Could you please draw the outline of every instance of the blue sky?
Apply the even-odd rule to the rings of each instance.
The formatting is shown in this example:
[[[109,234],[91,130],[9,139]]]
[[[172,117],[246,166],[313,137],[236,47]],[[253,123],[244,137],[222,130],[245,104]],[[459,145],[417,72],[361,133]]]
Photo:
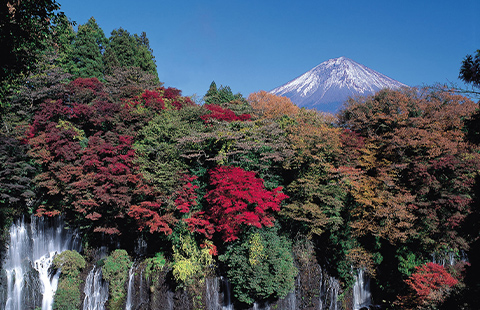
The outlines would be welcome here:
[[[250,93],[262,90],[270,90],[295,78],[328,59],[344,56],[408,85],[413,86],[452,82],[456,83],[461,62],[467,54],[473,54],[480,46],[480,0],[433,1],[351,0],[301,0],[293,1],[231,0],[215,1],[204,0],[172,1],[152,0],[147,1],[103,0],[57,0],[65,14],[79,24],[84,24],[92,15],[108,37],[111,31],[121,27],[132,33],[146,32],[155,56],[160,80],[169,86],[182,90],[184,95],[204,95],[213,79],[218,85],[229,85],[234,93],[241,92],[246,98]]]

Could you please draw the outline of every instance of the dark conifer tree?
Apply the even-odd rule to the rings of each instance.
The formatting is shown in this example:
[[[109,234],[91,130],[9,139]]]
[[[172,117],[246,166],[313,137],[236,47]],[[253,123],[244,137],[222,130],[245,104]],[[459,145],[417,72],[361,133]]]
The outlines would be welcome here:
[[[105,69],[103,61],[103,53],[108,43],[103,31],[98,25],[93,17],[88,20],[86,24],[79,26],[73,45],[72,57],[68,66],[71,74],[75,77],[85,77],[83,78],[93,77],[102,78],[104,74]]]

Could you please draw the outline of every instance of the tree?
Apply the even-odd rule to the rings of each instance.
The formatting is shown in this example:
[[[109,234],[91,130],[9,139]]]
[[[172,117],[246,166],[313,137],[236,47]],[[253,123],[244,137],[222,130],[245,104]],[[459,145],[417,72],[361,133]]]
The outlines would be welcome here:
[[[28,208],[32,208],[35,200],[35,194],[33,191],[33,178],[36,172],[35,168],[27,154],[27,146],[12,137],[0,134],[0,229],[4,228],[15,217],[17,217],[29,211]]]
[[[401,297],[398,302],[399,305],[418,308],[421,309],[429,309],[433,305],[437,305],[444,301],[451,291],[452,287],[458,284],[458,280],[448,273],[445,268],[441,265],[430,262],[420,266],[417,266],[415,271],[405,282],[409,287],[413,294]]]
[[[227,276],[233,287],[233,293],[237,300],[243,303],[252,304],[255,302],[264,301],[271,299],[283,298],[294,288],[295,278],[298,272],[297,268],[293,264],[293,258],[290,241],[286,238],[278,235],[278,230],[274,227],[270,228],[252,228],[242,234],[240,239],[228,245],[227,249],[224,255],[218,257],[227,266]]]
[[[445,247],[453,251],[468,248],[469,240],[465,239],[462,226],[468,214],[472,212],[471,202],[475,194],[472,189],[480,163],[477,148],[473,145],[465,142],[464,124],[475,109],[475,104],[466,98],[449,92],[411,89],[396,91],[381,91],[374,95],[360,99],[350,100],[346,109],[340,115],[340,124],[358,133],[364,140],[365,146],[358,157],[356,167],[361,170],[351,174],[348,183],[352,200],[348,205],[351,218],[350,224],[356,237],[367,239],[371,235],[392,245],[407,244],[417,258],[426,258],[432,253],[443,251]],[[385,250],[390,247],[384,244]]]
[[[68,71],[75,77],[91,78],[92,77],[103,78],[104,72],[103,54],[108,44],[108,41],[104,34],[102,29],[98,25],[93,17],[91,17],[86,24],[79,26],[72,45],[72,51],[68,67]]]
[[[299,225],[299,229],[308,236],[321,235],[327,228],[332,231],[337,230],[342,221],[340,214],[343,208],[346,191],[342,188],[340,180],[335,170],[338,165],[342,147],[340,137],[341,129],[331,127],[322,116],[314,111],[301,111],[293,118],[294,124],[286,126],[287,138],[290,146],[295,153],[284,165],[289,173],[289,182],[285,189],[290,198],[284,208],[282,208],[281,214]]]
[[[3,51],[0,63],[0,80],[11,79],[20,74],[24,74],[32,70],[38,58],[39,51],[44,49],[45,45],[44,38],[50,34],[50,21],[55,15],[55,11],[60,8],[59,4],[55,1],[49,0],[42,0],[38,1],[10,1],[4,2],[0,7],[0,13],[2,17],[0,21],[0,45]]]
[[[469,83],[478,88],[480,87],[480,50],[476,50],[476,55],[473,56],[468,54],[462,62],[462,65],[460,69],[460,73],[459,75],[460,79],[467,83]]]
[[[135,35],[131,35],[127,30],[120,28],[112,31],[109,40],[109,44],[104,53],[104,61],[107,73],[111,74],[116,67],[139,67],[144,71],[153,74],[158,78],[156,70],[156,65],[145,32],[141,36]]]
[[[290,99],[286,97],[279,96],[272,94],[268,93],[265,91],[259,91],[259,92],[250,94],[247,100],[251,106],[254,111],[255,117],[260,118],[272,118],[277,119],[286,116],[293,117],[298,113],[300,109],[292,103]]]
[[[213,81],[211,84],[209,89],[204,97],[205,104],[211,104],[220,105],[224,103],[228,103],[237,100],[246,101],[240,93],[234,94],[229,86],[221,86],[217,89],[216,83]]]
[[[198,213],[198,217],[205,219],[214,225],[216,231],[222,234],[223,241],[232,241],[237,239],[244,226],[267,227],[273,226],[274,217],[270,213],[279,211],[281,202],[288,197],[281,192],[281,188],[279,187],[269,191],[265,189],[262,179],[257,178],[254,172],[246,171],[240,168],[227,166],[220,166],[210,171],[210,185],[213,188],[206,193],[205,198],[208,203],[208,207],[205,213]]]

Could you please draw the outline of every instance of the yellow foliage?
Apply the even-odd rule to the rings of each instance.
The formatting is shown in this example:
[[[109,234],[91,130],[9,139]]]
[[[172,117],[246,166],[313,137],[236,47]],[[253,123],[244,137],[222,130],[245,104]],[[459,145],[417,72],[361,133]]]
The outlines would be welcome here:
[[[259,233],[255,233],[250,237],[249,244],[249,262],[251,266],[254,266],[258,264],[260,260],[266,259],[266,255],[264,251],[263,241],[262,238]]]
[[[181,243],[180,247],[173,246],[173,275],[176,280],[187,285],[191,285],[196,282],[203,283],[211,265],[214,263],[213,257],[210,253],[210,248],[207,247],[200,249],[191,235],[188,234],[180,237]]]

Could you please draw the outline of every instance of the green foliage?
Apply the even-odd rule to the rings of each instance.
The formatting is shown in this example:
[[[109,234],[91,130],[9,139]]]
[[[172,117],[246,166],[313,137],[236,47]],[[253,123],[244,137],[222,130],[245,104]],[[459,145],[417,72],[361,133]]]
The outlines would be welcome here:
[[[131,35],[127,30],[120,28],[112,31],[109,40],[109,44],[104,53],[104,62],[107,73],[112,73],[116,67],[140,67],[143,71],[157,75],[155,62],[145,31],[140,36],[136,35]]]
[[[473,84],[476,87],[480,87],[480,48],[474,56],[468,54],[462,62],[462,65],[460,69],[460,73],[459,76],[464,82]]]
[[[68,71],[76,78],[78,77],[89,78],[93,77],[102,78],[105,70],[103,60],[103,52],[108,43],[103,31],[98,25],[93,17],[91,17],[86,24],[79,26],[72,45],[72,51],[68,65]]]
[[[145,178],[153,184],[161,193],[170,194],[175,190],[182,173],[185,173],[188,167],[182,157],[176,141],[181,138],[192,134],[201,132],[204,126],[199,117],[202,112],[201,108],[197,106],[192,106],[177,110],[163,110],[146,125],[139,133],[138,140],[134,146],[139,155],[137,161]]]
[[[37,1],[2,1],[2,5],[0,5],[0,45],[2,48],[2,57],[0,57],[0,108],[7,106],[6,97],[7,93],[15,86],[14,84],[19,77],[33,71],[38,60],[42,52],[48,45],[47,39],[51,35],[50,20],[60,13],[54,12],[60,8],[59,4],[53,0],[39,0]]]
[[[33,180],[36,170],[30,159],[26,153],[27,147],[15,139],[11,137],[0,134],[0,226],[2,226],[12,218],[20,215],[28,211],[26,206],[31,205],[35,195],[33,191]]]
[[[409,252],[403,255],[399,254],[398,255],[398,262],[399,260],[398,269],[399,271],[406,276],[409,276],[415,271],[416,267],[421,265],[427,262],[425,259],[423,259],[414,253],[413,252]]]
[[[53,262],[53,266],[58,269],[61,269],[62,275],[72,278],[79,277],[81,269],[85,268],[86,264],[85,260],[78,252],[71,250],[67,250],[55,256]]]
[[[74,278],[66,277],[67,278],[60,279],[55,294],[53,306],[53,310],[75,310],[80,308],[81,302],[81,293],[78,280]]]
[[[238,100],[242,102],[242,103],[246,103],[246,101],[240,93],[234,94],[229,86],[221,86],[217,89],[216,83],[213,81],[211,84],[209,89],[203,99],[206,104],[213,104],[220,105],[225,103],[229,103]]]
[[[293,263],[293,256],[291,250],[291,242],[286,238],[278,235],[278,230],[275,228],[251,229],[249,234],[244,234],[240,240],[234,242],[228,246],[224,255],[220,255],[219,258],[227,267],[227,276],[233,287],[234,296],[242,303],[252,304],[256,301],[261,301],[273,298],[281,298],[286,296],[294,287],[294,279],[298,272]]]
[[[173,244],[173,259],[172,270],[174,278],[177,282],[179,288],[183,288],[189,293],[194,309],[203,309],[205,305],[202,305],[202,295],[206,278],[211,275],[215,267],[211,249],[213,242],[206,240],[200,247],[198,244],[190,233],[184,231],[184,233],[178,236],[178,241]]]
[[[154,257],[145,259],[145,264],[144,275],[146,279],[150,279],[151,275],[155,274],[159,272],[165,267],[166,263],[166,261],[163,253],[161,252],[157,252]]]
[[[111,310],[115,310],[122,309],[125,297],[125,292],[124,287],[126,282],[128,278],[128,271],[132,263],[128,254],[125,250],[121,249],[117,249],[111,253],[108,257],[103,260],[102,273],[105,280],[109,282],[109,292],[110,296],[108,304],[108,308]]]
[[[80,286],[81,282],[80,276],[80,272],[86,265],[85,259],[76,251],[67,250],[57,255],[56,255],[53,261],[53,266],[58,269],[61,269],[61,273],[57,290],[55,294],[53,308],[54,309],[64,310],[65,309],[70,310],[79,309],[81,302],[81,295]]]

